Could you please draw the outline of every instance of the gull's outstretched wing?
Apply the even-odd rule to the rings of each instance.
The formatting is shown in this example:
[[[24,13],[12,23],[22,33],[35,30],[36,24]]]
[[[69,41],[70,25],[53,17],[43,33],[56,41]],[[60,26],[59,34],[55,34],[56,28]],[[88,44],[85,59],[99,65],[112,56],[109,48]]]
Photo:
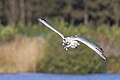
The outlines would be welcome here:
[[[87,39],[82,37],[81,35],[80,37],[76,37],[75,40],[79,41],[85,44],[93,50],[100,56],[105,60],[107,60],[107,58],[105,57],[103,49],[97,44]]]
[[[60,32],[55,29],[44,19],[37,19],[49,28],[55,32],[62,37],[63,40],[64,38],[64,37]]]

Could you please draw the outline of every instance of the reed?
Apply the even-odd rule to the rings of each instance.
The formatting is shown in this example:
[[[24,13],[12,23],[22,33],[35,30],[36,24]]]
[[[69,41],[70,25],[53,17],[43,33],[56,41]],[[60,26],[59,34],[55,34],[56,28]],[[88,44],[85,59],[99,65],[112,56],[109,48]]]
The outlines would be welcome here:
[[[45,40],[43,38],[39,37],[33,37],[33,38],[22,36],[18,36],[13,40],[11,41],[0,45],[0,73],[10,73],[25,72],[36,72],[36,65],[38,62],[38,61],[40,62],[43,57],[43,50],[45,42]]]

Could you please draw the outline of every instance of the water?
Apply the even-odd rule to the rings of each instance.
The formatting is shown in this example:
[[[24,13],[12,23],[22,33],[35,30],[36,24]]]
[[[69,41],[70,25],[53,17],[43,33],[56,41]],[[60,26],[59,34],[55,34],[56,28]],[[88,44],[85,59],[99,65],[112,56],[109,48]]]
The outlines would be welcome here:
[[[74,75],[60,74],[45,74],[41,73],[35,74],[31,74],[27,73],[29,74],[1,74],[0,76],[0,80],[120,80],[120,74],[96,74],[82,75]]]

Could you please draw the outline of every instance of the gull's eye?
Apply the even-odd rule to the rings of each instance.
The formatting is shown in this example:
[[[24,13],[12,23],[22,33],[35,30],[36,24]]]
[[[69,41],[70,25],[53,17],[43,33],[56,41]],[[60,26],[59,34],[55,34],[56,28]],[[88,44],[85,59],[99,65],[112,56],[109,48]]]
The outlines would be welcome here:
[[[70,42],[68,41],[66,41],[66,44],[70,44]]]

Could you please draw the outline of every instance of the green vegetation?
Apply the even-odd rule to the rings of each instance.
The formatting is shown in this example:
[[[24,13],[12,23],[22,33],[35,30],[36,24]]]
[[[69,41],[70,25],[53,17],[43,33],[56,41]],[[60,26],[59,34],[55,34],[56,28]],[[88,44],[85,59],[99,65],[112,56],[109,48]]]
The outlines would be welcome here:
[[[11,40],[17,35],[20,34],[32,37],[39,36],[41,36],[47,39],[47,47],[46,47],[43,60],[39,62],[38,63],[36,68],[37,72],[41,72],[58,73],[72,73],[70,74],[76,73],[74,74],[82,73],[86,74],[89,73],[93,73],[112,72],[116,72],[113,70],[115,70],[119,69],[118,67],[120,64],[120,63],[116,61],[119,61],[119,58],[114,58],[117,56],[115,55],[120,56],[119,54],[119,50],[120,46],[117,44],[120,44],[120,28],[116,26],[102,25],[100,25],[95,28],[93,26],[89,25],[81,25],[75,26],[71,24],[72,25],[69,25],[66,23],[62,21],[54,21],[54,24],[52,24],[54,27],[66,36],[69,36],[80,35],[93,41],[98,43],[102,46],[105,51],[107,56],[108,56],[108,61],[105,61],[100,57],[93,51],[89,48],[82,44],[76,49],[71,49],[67,51],[63,49],[62,43],[62,39],[55,33],[43,25],[42,24],[36,25],[30,27],[22,28],[13,27],[9,26],[5,27],[0,27],[0,40],[4,41]]]
[[[15,28],[11,26],[6,26],[8,27],[1,26],[0,29],[0,41],[5,42],[3,41],[8,41],[12,39],[16,36],[16,33],[18,33],[18,30]]]
[[[44,72],[65,73],[83,73],[106,72],[120,72],[120,68],[119,70],[120,64],[119,62],[120,52],[120,9],[119,4],[120,6],[120,0],[0,0],[0,45],[12,41],[14,41],[16,36],[21,35],[27,36],[30,37],[38,37],[40,36],[47,40],[47,46],[45,50],[43,61],[38,62],[37,67],[37,72]],[[63,50],[62,42],[61,38],[49,29],[45,27],[41,23],[39,24],[38,18],[45,18],[58,30],[66,36],[82,35],[82,36],[100,44],[103,48],[105,50],[106,54],[108,57],[108,61],[105,61],[100,58],[96,53],[84,45],[82,44],[77,48],[79,49],[72,49],[68,51]],[[28,47],[27,50],[29,51]]]

